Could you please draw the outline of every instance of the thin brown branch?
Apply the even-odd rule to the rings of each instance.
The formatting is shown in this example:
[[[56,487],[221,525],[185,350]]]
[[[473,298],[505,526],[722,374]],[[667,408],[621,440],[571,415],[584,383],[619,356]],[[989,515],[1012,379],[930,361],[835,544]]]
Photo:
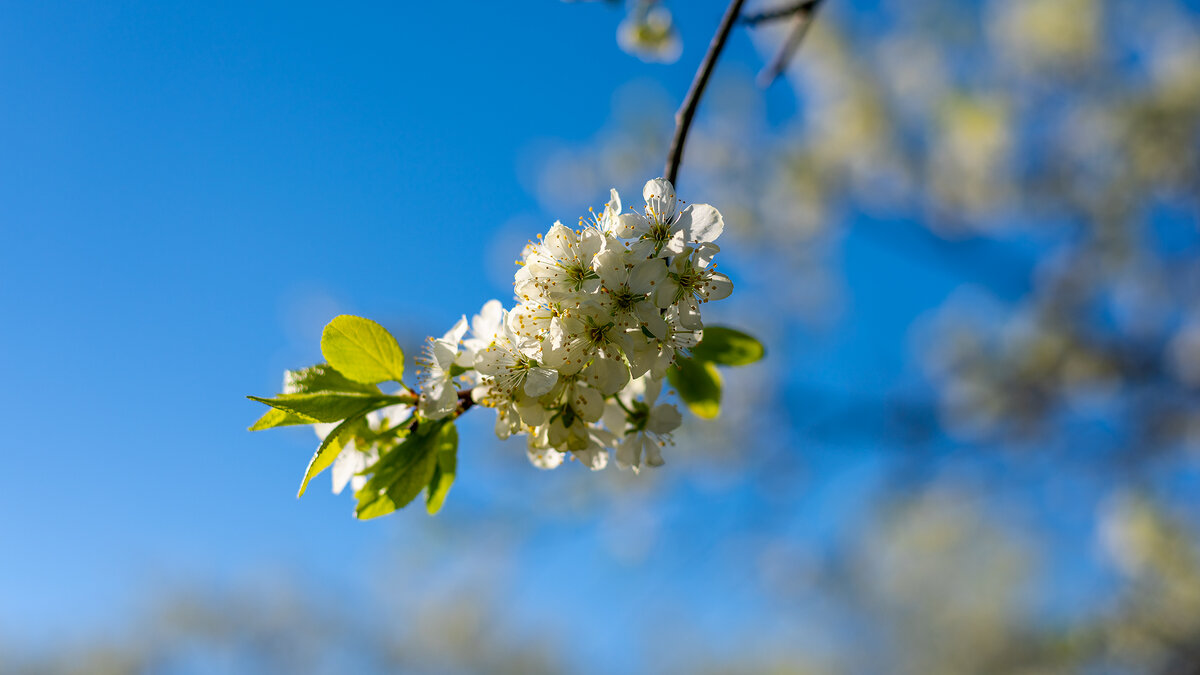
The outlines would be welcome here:
[[[820,2],[820,0],[800,0],[800,1],[787,5],[763,11],[758,13],[745,15],[741,17],[740,22],[752,27],[761,23],[765,23],[789,17],[800,12],[805,11]]]
[[[760,86],[765,88],[774,82],[786,69],[805,37],[812,23],[821,0],[811,0],[796,7],[790,14],[794,17],[790,33],[774,59],[758,76],[758,82]]]
[[[675,115],[676,127],[668,154],[668,158],[663,174],[672,184],[676,183],[686,138],[700,101],[716,62],[727,41],[728,36],[740,13],[744,0],[732,0],[729,5],[722,19],[680,108]]]

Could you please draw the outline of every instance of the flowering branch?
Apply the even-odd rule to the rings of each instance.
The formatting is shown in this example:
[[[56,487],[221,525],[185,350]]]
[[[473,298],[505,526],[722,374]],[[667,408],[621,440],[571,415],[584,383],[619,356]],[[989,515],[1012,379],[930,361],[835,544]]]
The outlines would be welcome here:
[[[760,21],[784,17],[789,15],[794,16],[794,22],[790,33],[774,59],[758,76],[758,82],[761,87],[769,86],[784,72],[807,33],[812,23],[821,0],[806,0],[806,2],[799,3],[786,11],[782,10],[777,11],[774,15]],[[766,11],[762,16],[773,13]]]
[[[732,0],[722,19],[681,106],[675,115],[676,127],[669,151],[664,173],[666,179],[674,185],[677,181],[677,176],[687,135],[699,103],[718,58],[740,13],[744,0]]]

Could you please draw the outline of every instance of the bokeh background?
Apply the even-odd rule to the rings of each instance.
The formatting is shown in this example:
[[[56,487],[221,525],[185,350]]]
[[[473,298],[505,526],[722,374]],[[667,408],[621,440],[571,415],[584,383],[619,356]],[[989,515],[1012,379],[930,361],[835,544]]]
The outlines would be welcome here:
[[[261,410],[242,396],[277,392],[282,370],[318,362],[321,327],[339,312],[374,317],[415,348],[494,296],[507,301],[518,249],[555,219],[571,222],[617,187],[632,203],[644,180],[660,174],[674,114],[723,10],[719,0],[539,3],[48,2],[0,4],[0,309],[0,407],[7,421],[0,485],[0,672],[167,673],[387,672],[1200,673],[1200,5],[1194,0],[826,0],[792,66],[766,90],[754,82],[792,28],[788,20],[736,28],[700,111],[679,177],[680,197],[716,205],[726,216],[722,261],[737,290],[705,317],[752,331],[769,347],[765,362],[727,373],[723,416],[712,424],[689,418],[658,471],[590,473],[574,463],[545,473],[528,465],[521,444],[495,441],[487,412],[464,417],[459,479],[437,518],[417,510],[357,523],[350,497],[330,495],[326,476],[299,502],[293,497],[316,438],[305,428],[246,433]],[[788,4],[750,1],[748,12]]]

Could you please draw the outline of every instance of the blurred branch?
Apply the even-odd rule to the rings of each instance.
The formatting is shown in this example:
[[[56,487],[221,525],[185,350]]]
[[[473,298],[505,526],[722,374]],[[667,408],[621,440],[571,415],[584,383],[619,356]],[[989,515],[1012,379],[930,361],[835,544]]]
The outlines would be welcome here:
[[[758,16],[768,16],[761,21],[789,16],[795,16],[791,31],[774,59],[758,76],[758,83],[760,87],[767,87],[777,79],[788,66],[807,33],[812,23],[821,0],[807,0],[785,10],[777,10],[773,12],[766,12]],[[756,23],[743,19],[752,25]]]
[[[741,17],[741,23],[754,27],[758,24],[789,17],[800,12],[809,10],[819,3],[821,0],[802,0],[789,6],[784,6],[752,14],[745,15]]]
[[[714,68],[715,64],[740,13],[744,0],[731,0],[680,108],[675,115],[676,126],[664,172],[665,177],[674,185],[676,181],[686,138],[702,95]]]

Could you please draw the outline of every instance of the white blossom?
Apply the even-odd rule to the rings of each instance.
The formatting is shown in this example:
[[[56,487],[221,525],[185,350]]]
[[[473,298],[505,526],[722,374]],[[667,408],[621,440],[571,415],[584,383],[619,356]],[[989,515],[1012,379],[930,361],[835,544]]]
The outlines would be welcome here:
[[[458,404],[457,392],[453,384],[454,370],[459,353],[460,343],[467,330],[467,321],[465,315],[440,339],[429,338],[426,345],[422,362],[423,372],[418,406],[422,415],[430,419],[439,419],[447,416],[455,410]]]
[[[620,469],[662,465],[661,449],[682,419],[674,404],[657,402],[667,371],[683,351],[695,346],[703,336],[702,305],[729,296],[734,286],[714,263],[724,225],[720,212],[706,204],[681,205],[670,182],[660,178],[645,183],[642,209],[623,212],[621,199],[615,188],[598,216],[592,209],[575,230],[558,223],[523,248],[514,277],[515,304],[508,310],[498,301],[489,301],[471,321],[469,338],[465,316],[442,339],[431,339],[426,347],[418,411],[425,418],[436,419],[454,414],[460,404],[454,382],[471,387],[472,402],[495,410],[495,433],[500,439],[526,434],[526,454],[533,466],[542,469],[556,468],[569,456],[595,471],[606,467],[613,449]],[[359,455],[348,455],[341,476],[361,473],[352,462],[366,461]]]

